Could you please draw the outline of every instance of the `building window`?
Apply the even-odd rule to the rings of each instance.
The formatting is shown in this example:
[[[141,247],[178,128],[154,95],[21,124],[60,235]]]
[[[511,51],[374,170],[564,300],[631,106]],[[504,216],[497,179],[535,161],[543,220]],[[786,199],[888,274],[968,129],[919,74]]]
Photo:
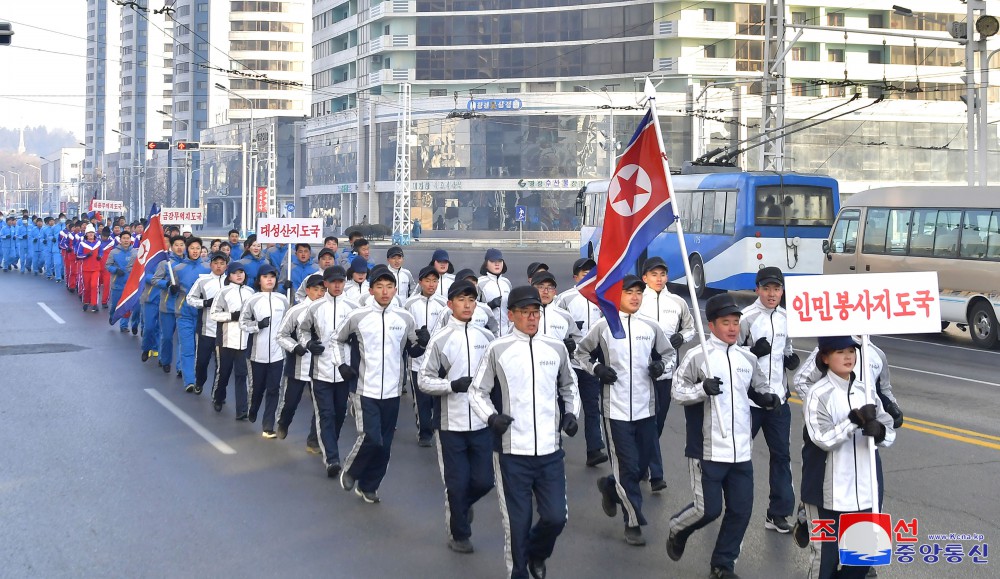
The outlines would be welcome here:
[[[706,21],[715,21],[715,8],[707,8],[703,10],[703,19]]]
[[[843,12],[831,12],[827,14],[827,22],[828,26],[843,27],[845,20]]]
[[[884,28],[884,18],[883,14],[879,13],[873,13],[868,15],[868,28]]]
[[[705,58],[716,58],[716,48],[717,48],[715,44],[705,45],[703,51]]]
[[[868,51],[868,63],[875,64],[880,64],[883,62],[881,49],[873,49]]]
[[[807,84],[800,82],[793,82],[791,86],[792,90],[792,96],[807,96]]]
[[[763,66],[763,43],[759,41],[746,41],[738,44],[736,56],[737,61],[736,63],[737,71],[744,72],[758,72],[762,70]]]
[[[790,53],[792,60],[797,61],[803,61],[807,60],[806,53],[806,48],[797,46],[793,47]]]
[[[845,55],[844,53],[844,49],[828,49],[828,60],[831,62],[844,62]]]
[[[801,25],[807,23],[807,14],[804,12],[800,12],[792,11],[792,25]]]
[[[486,94],[486,89],[480,88],[476,89],[472,89],[470,90],[470,94],[477,95],[481,95]]]
[[[429,97],[442,97],[447,96],[447,89],[435,89],[431,88],[433,89],[429,89]]]

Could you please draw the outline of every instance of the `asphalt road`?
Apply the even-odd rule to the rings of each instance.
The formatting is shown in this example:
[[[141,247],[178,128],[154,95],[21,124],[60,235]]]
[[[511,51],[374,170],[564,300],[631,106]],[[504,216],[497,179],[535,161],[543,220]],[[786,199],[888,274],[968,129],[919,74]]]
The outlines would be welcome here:
[[[417,447],[409,397],[405,397],[381,504],[368,506],[327,478],[318,459],[303,449],[309,411],[305,401],[286,441],[261,439],[259,426],[233,421],[232,404],[216,415],[207,398],[183,393],[180,380],[139,361],[138,339],[108,327],[105,314],[83,314],[75,298],[51,281],[0,273],[0,422],[3,442],[0,463],[0,575],[14,577],[267,577],[503,577],[503,537],[495,492],[477,504],[473,555],[456,555],[446,548],[441,482],[434,451]],[[908,419],[894,446],[884,452],[887,511],[895,517],[918,518],[922,544],[928,533],[983,533],[990,544],[1000,535],[1000,505],[993,485],[1000,475],[1000,428],[996,420],[999,353],[973,349],[961,333],[951,330],[939,336],[875,338],[891,360],[894,388]],[[683,413],[673,407],[663,436],[668,492],[650,496],[646,487],[647,547],[625,546],[620,520],[603,516],[594,482],[606,469],[585,467],[582,436],[566,440],[570,520],[549,563],[549,577],[704,577],[718,525],[714,524],[694,535],[681,562],[670,562],[665,553],[666,520],[692,500],[683,450]],[[762,529],[767,499],[767,448],[760,439],[755,452],[756,481],[754,514],[736,570],[745,578],[804,577],[807,551],[796,548],[790,538]],[[906,565],[895,564],[879,573],[883,577],[996,577],[996,563],[927,564],[919,561]],[[504,249],[516,282],[527,264],[544,255]],[[553,252],[543,256],[566,281],[574,252]],[[792,472],[797,486],[801,464],[796,440],[803,423],[794,405]],[[215,447],[166,408],[162,399],[219,440]],[[452,250],[457,266],[479,266],[481,251]],[[406,248],[410,269],[427,261],[430,250]],[[353,440],[354,426],[349,420],[340,443],[342,454]],[[803,339],[795,347],[808,352],[815,342]]]

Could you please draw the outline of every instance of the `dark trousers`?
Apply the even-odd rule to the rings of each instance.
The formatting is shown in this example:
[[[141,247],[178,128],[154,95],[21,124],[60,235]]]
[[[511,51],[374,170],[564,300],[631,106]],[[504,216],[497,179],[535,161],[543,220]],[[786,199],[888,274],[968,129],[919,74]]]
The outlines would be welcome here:
[[[605,418],[605,422],[612,473],[606,480],[615,492],[622,507],[625,525],[631,527],[648,524],[641,511],[643,500],[640,485],[641,476],[649,468],[650,460],[655,450],[656,428],[656,417],[652,416],[636,421],[613,420]]]
[[[359,489],[364,492],[372,492],[377,491],[385,475],[390,457],[392,443],[397,422],[400,401],[399,397],[384,399],[378,399],[355,395],[354,400],[354,409],[358,433],[358,438],[343,467],[357,482]]]
[[[286,376],[285,387],[282,391],[280,396],[278,408],[278,417],[277,422],[279,426],[287,429],[291,424],[303,394],[304,390],[310,387],[310,382],[299,380],[291,377],[287,371],[288,363],[292,356],[290,355],[286,360]],[[310,430],[307,440],[307,445],[311,447],[318,446],[318,438],[315,420],[309,420],[310,426]]]
[[[869,570],[869,566],[840,566],[839,542],[835,541],[810,541],[810,566],[807,579],[863,579]],[[813,525],[812,521],[819,519],[825,519],[832,520],[833,535],[837,536],[839,529],[839,523],[841,512],[829,510],[822,507],[806,503],[805,505],[811,533]]]
[[[248,401],[247,390],[247,362],[244,350],[240,350],[223,347],[217,347],[217,370],[212,392],[213,401],[222,404],[226,401],[228,385],[231,375],[235,373],[235,387],[236,411],[238,415],[247,412]]]
[[[662,480],[664,476],[662,457],[660,442],[671,400],[671,391],[672,379],[654,380],[656,425],[656,435],[654,452],[649,467],[650,480]]]
[[[711,559],[711,566],[724,568],[733,571],[750,518],[753,501],[753,473],[752,462],[724,463],[688,458],[694,502],[672,517],[669,524],[671,533],[685,541],[694,531],[707,525],[722,515],[724,502],[725,511]]]
[[[446,523],[450,539],[465,540],[471,536],[471,526],[468,519],[468,513],[471,506],[488,493],[494,487],[493,457],[491,430],[485,428],[475,431],[438,431],[438,458],[445,489],[445,505]]]
[[[767,511],[767,517],[787,517],[793,514],[795,502],[790,465],[790,438],[791,416],[788,402],[771,411],[751,406],[751,433],[753,438],[762,430],[769,452],[769,503]]]
[[[142,351],[155,351],[159,346],[159,310],[158,300],[141,305],[143,318]]]
[[[417,387],[417,372],[411,371],[410,373],[411,379],[410,383],[413,394],[413,405],[418,435],[418,439],[425,440],[429,440],[433,437],[432,415],[434,404],[434,397],[425,393]]]
[[[282,374],[283,361],[276,361],[271,363],[251,362],[250,403],[249,413],[250,417],[256,417],[263,401],[264,406],[264,414],[261,420],[263,431],[273,431],[275,427],[275,416],[278,404]]]
[[[315,427],[318,437],[320,448],[325,462],[328,466],[339,462],[339,437],[346,417],[349,389],[348,382],[329,382],[313,379],[312,386]]]
[[[528,560],[545,560],[551,556],[556,540],[561,533],[568,519],[564,458],[565,452],[561,449],[553,453],[542,456],[528,456],[494,453],[494,466],[500,506],[505,532],[505,549],[508,571],[512,579],[521,579],[529,577],[527,568]],[[538,520],[532,527],[533,513],[533,497],[538,511]]]
[[[195,384],[200,387],[203,387],[208,378],[208,366],[211,360],[216,355],[216,338],[207,336],[200,334],[197,339],[196,345],[195,378]],[[216,360],[217,365],[219,360]]]
[[[578,381],[583,413],[583,430],[585,438],[587,452],[594,452],[604,449],[605,445],[602,437],[600,395],[601,389],[599,380],[594,376],[579,369],[574,369]]]

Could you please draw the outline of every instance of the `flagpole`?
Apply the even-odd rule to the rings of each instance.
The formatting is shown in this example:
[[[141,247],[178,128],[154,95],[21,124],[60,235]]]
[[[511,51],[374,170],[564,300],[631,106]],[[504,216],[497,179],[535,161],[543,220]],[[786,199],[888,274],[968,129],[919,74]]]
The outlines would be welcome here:
[[[665,153],[665,149],[655,103],[656,93],[651,81],[646,77],[644,91],[650,108],[661,154],[661,160],[666,178],[670,201],[676,218],[675,222],[686,280],[693,309],[698,312],[698,301],[688,258],[688,254],[684,237],[681,216],[676,200],[675,190],[672,184],[671,175]],[[705,359],[705,369],[711,378],[715,376],[711,370],[708,353],[708,349],[700,313],[693,316],[699,340]],[[713,409],[716,415],[716,420],[723,438],[728,438],[728,432],[725,422],[721,420],[722,414],[717,396],[711,396]]]
[[[870,336],[866,334],[861,336],[861,355],[857,357],[858,362],[862,365],[860,375],[862,378],[865,388],[865,403],[875,403],[873,391],[874,385],[874,377],[870,375],[870,365],[866,362],[869,352]],[[877,467],[875,443],[874,437],[867,437],[868,447],[868,455],[870,471],[870,487],[872,491],[872,507],[871,512],[877,515],[880,511],[878,499],[879,492],[876,467]]]

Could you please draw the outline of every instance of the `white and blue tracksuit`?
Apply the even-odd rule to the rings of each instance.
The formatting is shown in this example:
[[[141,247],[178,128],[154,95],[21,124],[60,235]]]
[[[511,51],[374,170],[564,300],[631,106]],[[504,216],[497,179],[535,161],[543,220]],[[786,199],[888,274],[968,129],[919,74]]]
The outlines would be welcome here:
[[[196,325],[197,342],[195,362],[194,383],[197,388],[196,392],[200,392],[206,382],[209,362],[216,353],[217,325],[210,317],[210,310],[215,298],[225,286],[226,274],[216,275],[210,272],[199,276],[187,293],[185,298],[186,306],[197,310]],[[185,376],[185,385],[192,383]],[[182,374],[184,371],[184,362],[182,357]]]
[[[502,274],[485,273],[476,280],[481,302],[487,304],[495,299],[499,297],[501,300],[499,307],[490,309],[499,323],[499,335],[506,335],[511,330],[511,324],[507,315],[507,299],[512,289],[512,284],[508,278]]]
[[[306,296],[297,304],[287,310],[279,327],[276,338],[278,344],[286,353],[284,372],[286,379],[286,386],[281,390],[277,412],[277,426],[286,429],[290,426],[304,390],[310,387],[311,354],[307,352],[300,357],[293,352],[298,343],[301,319],[308,313],[308,309],[314,302]],[[306,444],[311,447],[319,447],[315,420],[309,420],[310,430]]]
[[[462,322],[452,316],[447,326],[436,332],[429,343],[420,368],[417,384],[422,393],[433,397],[438,433],[438,459],[445,490],[445,510],[448,535],[452,540],[466,540],[472,535],[468,509],[494,487],[492,435],[484,420],[474,413],[467,392],[453,392],[450,382],[473,375],[494,336],[488,330],[471,322]]]
[[[241,311],[240,324],[243,330],[250,335],[250,342],[249,417],[251,422],[255,422],[262,402],[265,408],[261,421],[264,432],[274,431],[285,354],[277,340],[277,333],[285,313],[288,309],[288,300],[284,295],[271,291],[257,293],[249,298]],[[270,320],[266,328],[259,328],[259,322],[266,319]]]
[[[211,307],[209,316],[211,320],[217,323],[217,372],[212,391],[213,402],[217,404],[225,404],[230,376],[235,373],[235,387],[236,413],[238,417],[248,413],[247,362],[245,352],[248,340],[248,335],[239,324],[239,315],[247,302],[254,293],[248,286],[230,283],[224,287],[215,298]]]
[[[560,429],[563,412],[579,416],[580,402],[576,378],[571,366],[568,352],[562,341],[540,334],[530,336],[513,328],[508,334],[493,341],[484,355],[469,391],[473,410],[483,422],[495,413],[503,413],[515,419],[503,436],[493,436],[495,479],[505,531],[505,552],[508,571],[513,579],[528,578],[528,560],[545,560],[551,556],[556,542],[568,519],[564,457]],[[538,520],[533,526],[533,498],[538,511]]]
[[[704,347],[699,345],[688,350],[674,375],[672,390],[673,400],[684,406],[686,421],[686,438],[685,455],[688,459],[694,501],[670,519],[670,533],[683,542],[697,530],[709,524],[725,512],[711,560],[711,567],[733,571],[752,511],[753,495],[752,443],[750,405],[747,392],[752,387],[761,392],[767,392],[767,383],[756,364],[756,357],[743,347],[727,344],[711,334]],[[705,379],[714,376],[722,381],[721,392],[717,397],[719,414],[711,397],[706,394],[702,384]],[[723,427],[727,433],[726,437],[721,436]]]
[[[577,376],[583,413],[583,420],[582,425],[588,454],[602,451],[605,447],[602,431],[600,402],[601,388],[599,381],[591,374],[582,370],[578,362],[574,359],[572,363]],[[578,289],[574,287],[558,295],[553,303],[570,313],[580,334],[585,336],[597,321],[601,319],[603,315],[599,308],[580,294]]]
[[[411,383],[414,387],[413,406],[419,440],[430,440],[433,435],[434,427],[432,423],[433,415],[434,398],[430,395],[417,388],[418,378],[418,373],[424,361],[423,356],[410,359],[410,369]],[[413,317],[415,324],[417,328],[425,327],[429,332],[433,333],[434,325],[441,314],[448,310],[447,301],[436,294],[427,297],[419,293],[406,299],[404,307]]]

